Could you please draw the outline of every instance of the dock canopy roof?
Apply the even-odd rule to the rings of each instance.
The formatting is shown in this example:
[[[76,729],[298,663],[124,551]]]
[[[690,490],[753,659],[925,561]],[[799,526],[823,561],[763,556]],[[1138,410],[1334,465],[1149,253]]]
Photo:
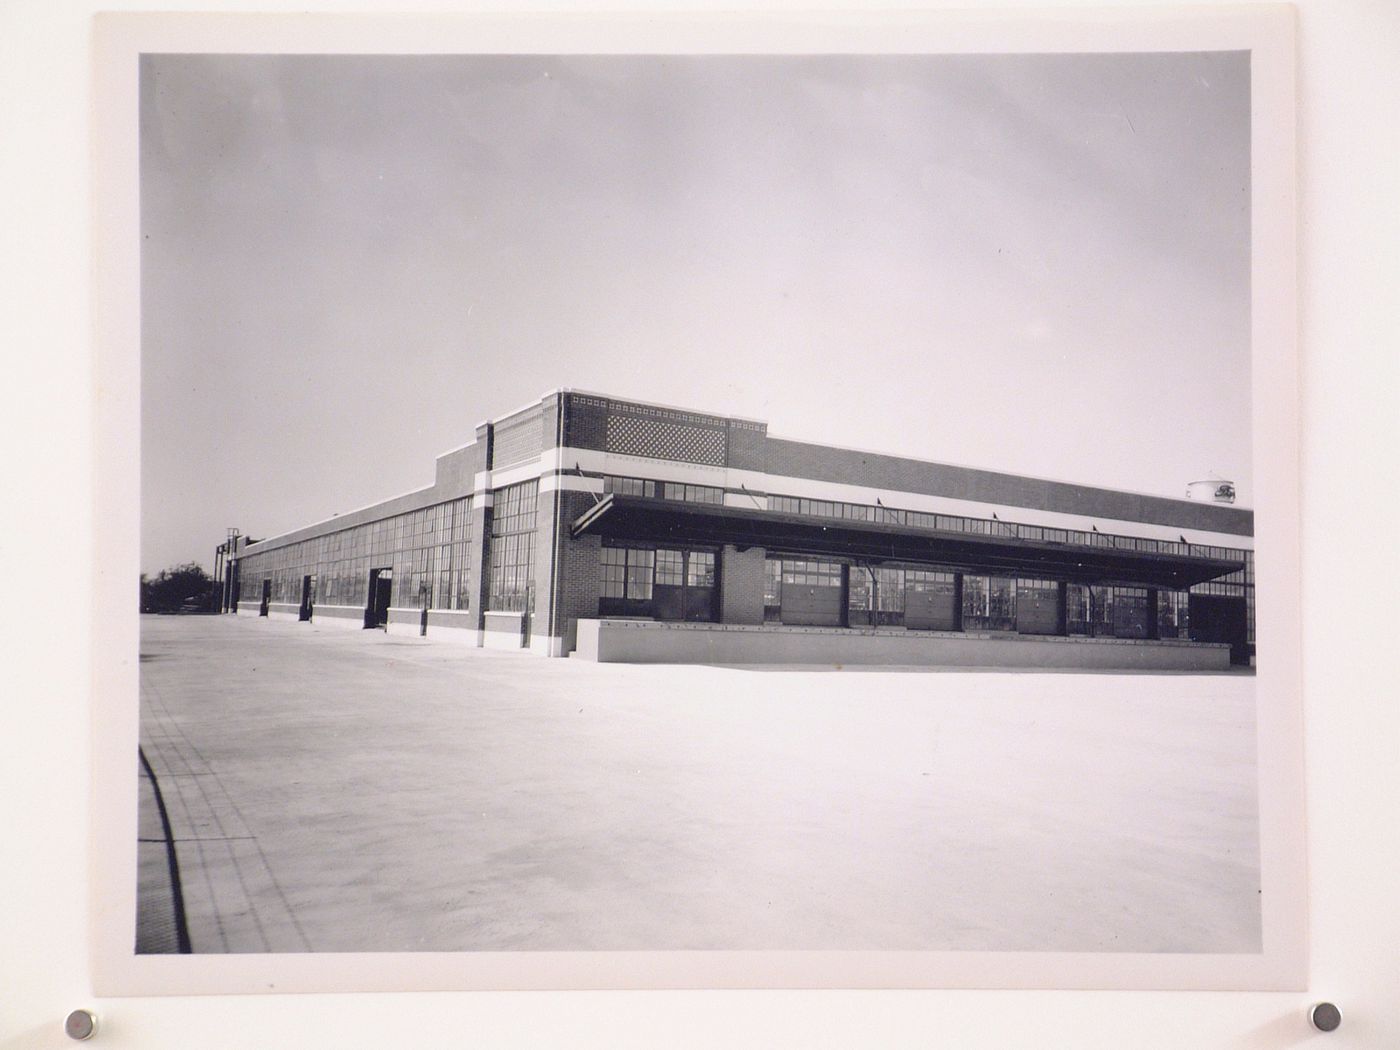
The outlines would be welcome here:
[[[607,495],[573,522],[572,535],[595,534],[617,540],[663,545],[728,544],[742,549],[761,547],[774,554],[843,558],[866,562],[901,562],[949,568],[975,574],[1048,578],[1088,584],[1112,584],[1180,590],[1243,569],[1243,562],[1189,555],[939,530],[899,524],[841,519],[823,520],[782,512],[613,494]]]

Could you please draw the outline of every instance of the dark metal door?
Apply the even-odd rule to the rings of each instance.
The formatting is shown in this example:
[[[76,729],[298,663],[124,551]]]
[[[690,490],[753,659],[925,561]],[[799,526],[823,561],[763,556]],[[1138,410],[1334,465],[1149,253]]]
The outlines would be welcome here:
[[[951,631],[956,630],[955,586],[949,582],[944,589],[935,590],[907,587],[905,597],[905,625],[907,629]]]
[[[391,599],[392,583],[392,568],[383,568],[370,570],[368,601],[366,612],[365,625],[366,629],[386,626],[388,621],[388,611]]]
[[[714,552],[705,551],[658,549],[656,553],[655,581],[652,593],[652,612],[656,619],[670,621],[710,622],[716,620],[717,572]]]
[[[842,626],[846,624],[847,587],[847,566],[816,559],[784,559],[780,617],[782,624],[804,626]]]
[[[1190,594],[1188,601],[1190,636],[1193,641],[1227,643],[1231,645],[1231,660],[1233,664],[1248,665],[1249,659],[1247,601],[1241,597]]]
[[[693,622],[711,622],[716,620],[715,608],[717,573],[715,556],[712,551],[687,551],[684,608],[684,619]]]
[[[1022,634],[1055,635],[1061,633],[1059,605],[1058,600],[1022,591],[1018,596],[1016,611],[1017,619],[1017,631]]]
[[[843,588],[839,585],[824,585],[785,583],[782,590],[781,622],[788,625],[817,626],[842,626]]]

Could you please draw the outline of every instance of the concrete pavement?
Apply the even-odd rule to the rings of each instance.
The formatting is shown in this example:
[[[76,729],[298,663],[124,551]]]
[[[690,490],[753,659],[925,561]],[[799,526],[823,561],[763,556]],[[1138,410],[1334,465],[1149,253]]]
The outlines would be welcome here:
[[[141,740],[169,810],[194,952],[698,948],[830,948],[1224,952],[1258,950],[1259,922],[1253,678],[754,672],[733,668],[600,665],[459,647],[425,640],[230,617],[143,618]],[[164,910],[151,843],[142,842],[142,927]],[[142,839],[151,836],[151,791],[142,791]]]

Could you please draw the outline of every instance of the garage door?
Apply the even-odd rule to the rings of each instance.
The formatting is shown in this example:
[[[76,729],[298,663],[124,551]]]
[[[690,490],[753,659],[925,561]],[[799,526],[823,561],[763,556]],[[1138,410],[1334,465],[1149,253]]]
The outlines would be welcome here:
[[[905,596],[905,627],[912,630],[935,630],[952,631],[957,629],[956,581],[954,573],[946,572],[907,570]]]
[[[1018,632],[1022,634],[1055,635],[1061,633],[1058,582],[1045,580],[1019,579],[1017,585],[1016,615]]]
[[[840,563],[810,560],[794,560],[784,559],[782,563],[782,581],[780,619],[783,624],[809,626],[843,626],[844,593],[842,574],[843,567]]]

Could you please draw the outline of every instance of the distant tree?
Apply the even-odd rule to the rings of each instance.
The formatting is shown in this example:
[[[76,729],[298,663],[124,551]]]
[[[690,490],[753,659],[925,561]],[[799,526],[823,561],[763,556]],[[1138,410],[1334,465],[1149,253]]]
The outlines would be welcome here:
[[[198,564],[189,563],[160,571],[153,579],[142,573],[140,580],[140,608],[142,613],[170,613],[182,611],[212,611],[216,606],[216,583]]]

